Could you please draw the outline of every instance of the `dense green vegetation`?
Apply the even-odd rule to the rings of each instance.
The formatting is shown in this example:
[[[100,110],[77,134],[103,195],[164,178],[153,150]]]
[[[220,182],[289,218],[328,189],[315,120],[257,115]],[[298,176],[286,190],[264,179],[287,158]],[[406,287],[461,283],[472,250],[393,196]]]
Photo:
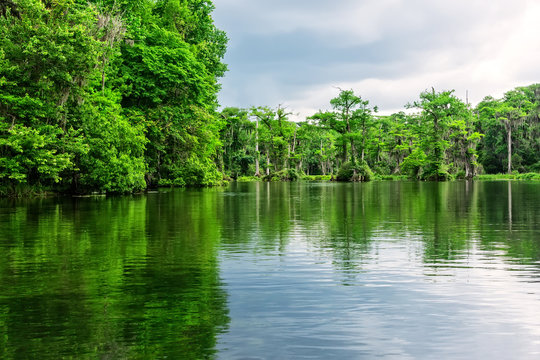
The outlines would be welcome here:
[[[90,0],[56,0],[50,1],[28,0],[0,1],[0,115],[0,184],[4,193],[51,188],[74,192],[129,192],[160,184],[191,185],[213,185],[221,182],[222,177],[215,164],[219,146],[219,120],[216,114],[218,85],[217,80],[227,70],[221,60],[225,52],[227,39],[224,33],[215,27],[210,16],[213,6],[210,1],[198,0]]]
[[[343,181],[362,181],[394,175],[426,180],[445,180],[451,178],[470,178],[480,173],[540,172],[540,84],[517,88],[506,93],[502,99],[487,97],[475,108],[455,96],[452,91],[427,90],[406,107],[411,111],[385,116],[377,116],[377,108],[350,90],[342,90],[330,103],[331,110],[317,112],[303,122],[290,121],[291,112],[284,107],[257,106],[249,109],[227,108],[218,113],[218,80],[227,71],[222,59],[226,51],[227,35],[214,26],[211,16],[213,5],[209,0],[52,0],[1,0],[0,5],[0,195],[53,190],[74,193],[106,192],[125,193],[161,185],[188,186],[218,185],[226,179],[254,176],[268,180],[294,180],[303,176],[320,175]]]
[[[298,174],[331,176],[335,180],[369,180],[373,178],[390,178],[400,176],[423,180],[445,180],[453,178],[471,178],[480,174],[535,172],[540,172],[540,120],[540,84],[534,84],[527,87],[520,87],[506,93],[502,99],[487,97],[475,108],[455,96],[452,91],[436,92],[433,88],[420,94],[419,99],[405,106],[410,110],[386,116],[377,115],[377,108],[350,90],[341,90],[339,95],[330,101],[332,111],[320,111],[302,122],[294,123],[288,120],[288,113],[281,106],[276,109],[264,108],[241,109],[227,108],[220,113],[226,123],[223,133],[223,168],[226,174],[234,178],[257,175],[262,172],[267,174],[293,168]]]

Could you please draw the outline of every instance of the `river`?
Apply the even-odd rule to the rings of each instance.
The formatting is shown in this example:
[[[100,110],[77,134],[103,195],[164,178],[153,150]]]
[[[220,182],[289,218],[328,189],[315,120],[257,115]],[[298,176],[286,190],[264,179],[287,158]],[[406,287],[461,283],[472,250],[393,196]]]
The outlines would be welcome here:
[[[233,183],[225,188],[164,190],[134,196],[0,200],[0,358],[15,359],[344,359],[540,359],[540,183],[523,182],[387,182],[361,183]]]

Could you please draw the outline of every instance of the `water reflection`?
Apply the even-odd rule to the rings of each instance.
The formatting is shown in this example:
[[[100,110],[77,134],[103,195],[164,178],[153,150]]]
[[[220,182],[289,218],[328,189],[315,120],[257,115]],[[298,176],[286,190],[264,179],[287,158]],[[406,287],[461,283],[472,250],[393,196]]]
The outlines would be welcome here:
[[[225,329],[228,321],[225,294],[221,288],[218,271],[215,242],[219,240],[219,228],[210,224],[218,217],[219,199],[211,194],[184,201],[185,193],[115,198],[105,197],[32,201],[2,208],[0,242],[0,335],[0,358],[46,358],[57,359],[63,357],[116,359],[121,358],[206,358],[213,354],[217,334]]]
[[[232,193],[245,194],[245,202],[229,197],[225,199],[224,224],[234,224],[235,231],[222,233],[221,274],[228,295],[231,320],[229,331],[219,336],[218,353],[222,358],[241,358],[264,354],[263,358],[436,358],[507,358],[536,359],[540,350],[540,328],[535,320],[540,316],[539,249],[540,192],[537,184],[477,183],[473,182],[433,183],[390,182],[360,184],[236,184],[231,189]]]
[[[540,185],[535,183],[475,182],[423,183],[416,182],[377,182],[362,184],[306,183],[238,183],[222,189],[177,190],[130,197],[49,199],[0,203],[0,357],[5,358],[218,358],[394,358],[407,359],[506,358],[537,359],[540,349],[540,251]]]
[[[454,260],[462,256],[476,240],[487,249],[493,248],[489,244],[502,242],[513,257],[532,262],[539,260],[540,253],[532,248],[523,247],[524,243],[534,244],[538,234],[537,224],[540,220],[540,192],[537,184],[519,183],[512,202],[512,184],[505,182],[468,182],[442,183],[393,182],[358,184],[328,184],[324,183],[298,184],[278,183],[232,184],[224,198],[223,225],[223,244],[242,244],[247,246],[235,247],[238,251],[278,251],[293,240],[296,234],[310,234],[310,243],[321,249],[327,249],[336,262],[346,264],[369,253],[373,243],[381,233],[399,240],[408,237],[420,238],[423,243],[424,262],[429,263]],[[510,239],[519,239],[519,243],[508,243]],[[519,208],[512,208],[512,203],[520,203]],[[512,235],[512,230],[526,230]]]

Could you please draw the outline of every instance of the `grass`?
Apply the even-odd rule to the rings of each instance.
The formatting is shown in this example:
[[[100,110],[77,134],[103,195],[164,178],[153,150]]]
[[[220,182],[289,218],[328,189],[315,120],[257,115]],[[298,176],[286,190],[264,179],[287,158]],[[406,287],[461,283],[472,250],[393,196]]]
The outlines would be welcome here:
[[[261,181],[261,179],[260,177],[252,176],[241,176],[236,179],[237,182],[252,182]]]
[[[476,176],[474,180],[529,180],[540,181],[540,173],[513,173],[511,174],[485,174]]]
[[[375,181],[402,181],[409,180],[408,176],[406,175],[382,175],[376,174],[373,179]]]
[[[523,180],[540,181],[540,173],[513,173],[511,174],[485,174],[476,176],[473,180],[483,181],[506,180]],[[409,180],[407,175],[381,175],[375,174],[373,180],[376,181],[404,181]],[[330,181],[332,175],[302,175],[299,180],[308,181]],[[248,182],[261,181],[261,178],[253,176],[241,176],[235,181],[242,182]]]
[[[301,180],[308,181],[330,181],[331,177],[331,175],[302,175],[301,178]]]

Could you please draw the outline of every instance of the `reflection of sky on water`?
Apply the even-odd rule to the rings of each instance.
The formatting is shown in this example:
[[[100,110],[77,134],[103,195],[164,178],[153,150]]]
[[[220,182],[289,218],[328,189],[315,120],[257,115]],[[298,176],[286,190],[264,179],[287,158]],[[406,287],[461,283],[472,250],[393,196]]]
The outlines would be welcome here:
[[[329,249],[314,241],[313,228],[305,228],[296,223],[285,248],[271,250],[263,255],[253,253],[252,245],[259,242],[254,231],[250,245],[224,245],[220,254],[221,275],[228,297],[231,321],[229,331],[218,339],[219,358],[244,358],[255,355],[268,359],[299,358],[345,358],[454,359],[458,358],[533,359],[540,353],[540,316],[538,278],[538,269],[530,266],[507,262],[501,250],[483,250],[475,240],[453,260],[425,263],[424,246],[420,234],[405,234],[402,238],[383,231],[375,231],[367,252],[344,262],[335,258],[335,249]]]

